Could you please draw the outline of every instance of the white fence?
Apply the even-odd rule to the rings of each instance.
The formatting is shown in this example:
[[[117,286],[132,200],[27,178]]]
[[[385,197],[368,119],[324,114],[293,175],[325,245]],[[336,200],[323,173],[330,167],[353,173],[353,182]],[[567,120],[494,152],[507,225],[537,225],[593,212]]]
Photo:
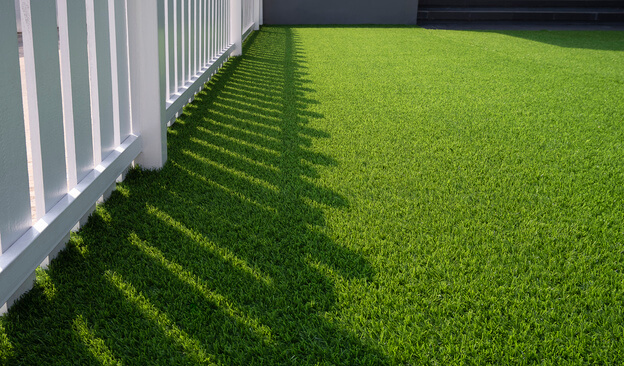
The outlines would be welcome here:
[[[254,30],[258,30],[258,26],[260,25],[260,21],[262,14],[262,9],[263,5],[262,0],[258,1],[254,0],[242,0],[242,13],[241,22],[242,28],[241,28],[243,40]]]
[[[229,57],[242,54],[242,38],[261,25],[261,0],[21,0],[0,2],[0,156],[0,304],[2,313],[24,292],[31,288],[37,267],[48,263],[67,242],[70,231],[91,214],[97,202],[111,192],[120,176],[134,163],[149,168],[161,168],[166,160],[166,127]],[[21,24],[21,46],[16,18]]]

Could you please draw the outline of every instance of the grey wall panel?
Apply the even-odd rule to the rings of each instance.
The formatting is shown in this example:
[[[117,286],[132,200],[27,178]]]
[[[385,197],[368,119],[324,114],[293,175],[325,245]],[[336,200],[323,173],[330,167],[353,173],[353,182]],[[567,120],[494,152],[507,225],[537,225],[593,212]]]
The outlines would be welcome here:
[[[264,24],[284,25],[293,24],[416,24],[418,5],[418,0],[264,0]]]

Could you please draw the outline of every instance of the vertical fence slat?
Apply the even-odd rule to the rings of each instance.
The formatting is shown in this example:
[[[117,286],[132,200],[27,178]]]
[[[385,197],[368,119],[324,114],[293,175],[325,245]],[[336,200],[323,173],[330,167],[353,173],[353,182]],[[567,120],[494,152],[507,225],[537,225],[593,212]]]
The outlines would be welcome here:
[[[202,64],[205,68],[209,61],[208,53],[209,49],[208,34],[208,27],[209,23],[208,12],[208,0],[202,0],[203,10],[203,29],[202,27],[203,35],[203,49],[202,60],[203,60]]]
[[[177,52],[177,57],[176,55],[177,64],[176,68],[177,72],[176,93],[180,87],[184,85],[185,74],[184,70],[185,66],[184,49],[185,36],[184,31],[184,0],[175,0],[177,5]]]
[[[113,136],[111,150],[120,145],[121,140],[120,137],[120,108],[118,68],[117,41],[115,18],[115,0],[108,0],[108,16],[109,44],[110,55],[111,81],[112,102],[113,122]]]
[[[196,46],[195,55],[196,65],[195,70],[196,70],[195,74],[199,73],[201,69],[201,16],[200,18],[201,12],[201,0],[195,0],[195,42]]]
[[[210,48],[210,52],[209,57],[211,61],[211,63],[215,56],[215,23],[216,25],[215,18],[215,0],[208,0],[210,3],[210,7],[209,5],[210,11],[209,17],[210,19],[209,36]]]
[[[187,63],[187,73],[186,84],[188,84],[195,73],[194,56],[194,46],[195,42],[194,25],[195,24],[194,17],[194,0],[188,0],[187,9],[187,54],[188,58]]]
[[[190,4],[191,0],[183,0],[183,6],[184,10],[183,21],[184,41],[183,45],[184,59],[184,77],[181,85],[184,86],[190,78],[190,62],[191,64],[190,55]]]
[[[114,143],[114,125],[113,90],[111,64],[111,42],[109,28],[109,11],[107,2],[100,0],[94,0],[94,15],[95,41],[97,64],[99,108],[101,152],[101,156],[96,157],[97,164],[107,157],[116,147]]]
[[[88,60],[86,14],[85,2],[80,0],[58,0],[62,71],[64,114],[65,118],[68,161],[68,181],[70,189],[79,182],[93,169],[93,151],[91,121],[90,94]]]
[[[170,24],[171,20],[170,13],[173,11],[170,8],[171,2],[167,0],[160,0],[164,2],[164,12],[165,10],[164,18],[165,22],[164,26],[165,36],[165,71],[166,75],[165,82],[165,94],[168,101],[171,94],[171,86],[170,79],[169,75],[172,68],[172,62],[170,62],[170,54],[171,56],[170,47],[170,35],[171,37]]]
[[[166,62],[167,69],[166,90],[167,90],[166,95],[169,100],[172,94],[177,90],[176,85],[176,60],[175,62],[176,54],[176,14],[175,10],[176,0],[162,0],[166,2],[165,8],[166,10],[166,46],[167,51]]]
[[[237,23],[240,30],[240,20],[241,4],[241,0],[238,0],[238,4],[235,4],[237,0],[230,0],[228,1],[224,1],[225,13],[226,25],[225,25],[223,41],[223,48],[225,48],[231,44],[232,27]],[[238,12],[234,13],[236,17],[232,16],[232,7],[238,6]],[[232,55],[235,56],[235,54]]]
[[[218,34],[219,40],[217,52],[218,54],[223,48],[223,40],[224,32],[223,34],[224,18],[224,8],[223,6],[224,0],[218,0],[218,21],[219,27]]]
[[[202,69],[203,65],[203,32],[202,30],[205,23],[202,16],[203,14],[202,4],[202,0],[197,0],[197,8],[198,12],[196,18],[198,19],[197,24],[197,28],[198,50],[197,59],[198,65],[197,67],[198,71]]]
[[[76,186],[78,181],[76,163],[75,138],[73,98],[71,91],[72,87],[70,50],[69,39],[67,4],[66,0],[58,0],[57,5],[57,14],[59,33],[59,43],[61,58],[61,79],[63,108],[65,132],[65,141],[67,172],[67,181],[68,187],[72,188]]]
[[[187,81],[190,80],[195,73],[194,56],[194,47],[195,43],[194,26],[195,23],[194,18],[194,0],[188,0],[188,35],[189,39],[188,46],[188,56],[189,54],[188,64],[189,72],[187,76]]]
[[[241,26],[241,30],[243,33],[247,30],[249,23],[250,17],[250,13],[249,4],[250,4],[249,0],[242,0],[242,6],[241,17],[242,21]]]
[[[213,0],[215,4],[214,5],[214,37],[213,35],[214,41],[214,56],[216,57],[220,48],[221,44],[220,43],[221,26],[220,17],[221,17],[220,12],[221,8],[220,6],[221,0]]]
[[[261,1],[259,0],[253,0],[254,6],[253,12],[254,16],[253,23],[254,21],[254,30],[259,30],[260,20],[260,11]]]
[[[85,4],[87,23],[87,40],[90,87],[91,114],[92,128],[93,160],[95,165],[100,164],[102,154],[100,132],[100,123],[99,84],[97,67],[98,68],[95,30],[95,17],[94,0],[85,0]]]
[[[198,60],[199,46],[198,22],[198,0],[193,0],[193,36],[194,40],[193,45],[193,64],[194,62],[193,71],[193,75],[197,74],[199,70],[199,64]]]
[[[210,0],[205,0],[206,2],[206,58],[206,62],[209,63],[211,59],[211,37],[212,33],[211,29],[212,25],[212,1]]]
[[[41,218],[49,210],[67,193],[67,182],[65,158],[65,150],[61,90],[59,55],[57,29],[56,4],[51,1],[39,1],[21,0],[23,40],[27,90],[29,110],[29,116],[34,177],[37,218]]]
[[[215,0],[216,2],[216,37],[216,47],[215,51],[217,55],[218,54],[222,48],[222,26],[223,22],[222,21],[223,17],[222,12],[222,4],[223,0]]]
[[[198,0],[200,5],[200,12],[199,17],[200,25],[199,29],[201,42],[200,43],[200,53],[199,57],[200,63],[200,70],[204,69],[206,62],[205,56],[206,46],[206,40],[205,33],[206,23],[205,12],[206,8],[205,0]]]
[[[115,17],[116,41],[118,88],[119,118],[119,132],[120,142],[125,140],[131,133],[131,115],[129,81],[129,72],[127,24],[127,16],[126,12],[127,6],[127,0],[115,0]]]
[[[212,58],[216,58],[217,43],[218,37],[217,39],[218,31],[218,1],[221,1],[219,0],[211,0],[212,4],[212,27],[211,31],[212,51]]]
[[[232,56],[238,56],[242,54],[242,43],[241,20],[241,0],[230,0],[229,15],[229,19],[231,23],[229,30],[229,43],[235,47],[232,52]]]
[[[192,0],[183,0],[185,13],[183,18],[184,32],[185,38],[183,47],[184,51],[184,62],[185,68],[184,79],[182,85],[183,86],[187,83],[190,78],[191,72],[191,67],[190,46],[191,42],[190,31],[190,4]]]
[[[231,38],[232,40],[232,29],[236,24],[239,30],[240,28],[240,24],[241,0],[229,0],[229,3],[226,2],[225,7],[226,15],[226,19],[230,21],[230,26],[226,26],[225,30],[226,34],[225,38],[225,42],[226,48],[230,43]],[[232,11],[233,7],[236,7],[237,13]],[[233,55],[235,56],[236,54],[234,51]],[[235,2],[238,1],[238,4]]]
[[[211,50],[211,54],[210,58],[211,60],[215,58],[216,52],[216,1],[218,0],[209,0],[211,3],[211,16],[210,14],[211,20],[210,34]]]
[[[31,225],[30,202],[27,163],[26,142],[22,101],[22,93],[18,52],[17,32],[14,1],[2,1],[0,5],[0,42],[3,46],[3,50],[0,54],[0,116],[0,188],[0,243],[0,254],[6,251]]]
[[[229,19],[227,11],[228,6],[226,5],[231,5],[231,3],[229,3],[225,0],[221,0],[222,12],[222,19],[222,37],[220,51],[221,51],[227,47],[229,38],[227,37],[228,25],[231,24],[230,17]]]

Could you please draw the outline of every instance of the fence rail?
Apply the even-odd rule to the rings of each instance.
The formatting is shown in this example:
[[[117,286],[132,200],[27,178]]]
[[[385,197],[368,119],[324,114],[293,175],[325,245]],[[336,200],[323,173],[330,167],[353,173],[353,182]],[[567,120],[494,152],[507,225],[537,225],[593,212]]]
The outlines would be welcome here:
[[[135,163],[148,168],[160,168],[166,161],[166,127],[229,57],[241,54],[243,37],[261,24],[261,0],[57,0],[53,1],[17,0],[0,2],[0,168],[0,313],[4,312],[24,292],[32,286],[37,267],[50,261],[68,240],[70,231],[90,215],[98,201],[109,194],[125,170]],[[17,30],[22,30],[23,47],[19,45]],[[22,48],[24,68],[19,67]],[[32,172],[27,168],[32,161]]]

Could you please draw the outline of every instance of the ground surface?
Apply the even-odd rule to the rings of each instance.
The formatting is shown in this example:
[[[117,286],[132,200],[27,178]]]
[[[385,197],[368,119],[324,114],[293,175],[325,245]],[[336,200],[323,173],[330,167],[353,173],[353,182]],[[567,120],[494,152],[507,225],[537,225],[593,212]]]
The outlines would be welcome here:
[[[160,172],[134,171],[83,229],[25,298],[0,320],[0,359],[7,364],[310,364],[552,364],[617,363],[624,355],[624,32],[450,31],[395,27],[265,27],[248,40],[244,56],[230,61],[169,131],[169,164]]]

